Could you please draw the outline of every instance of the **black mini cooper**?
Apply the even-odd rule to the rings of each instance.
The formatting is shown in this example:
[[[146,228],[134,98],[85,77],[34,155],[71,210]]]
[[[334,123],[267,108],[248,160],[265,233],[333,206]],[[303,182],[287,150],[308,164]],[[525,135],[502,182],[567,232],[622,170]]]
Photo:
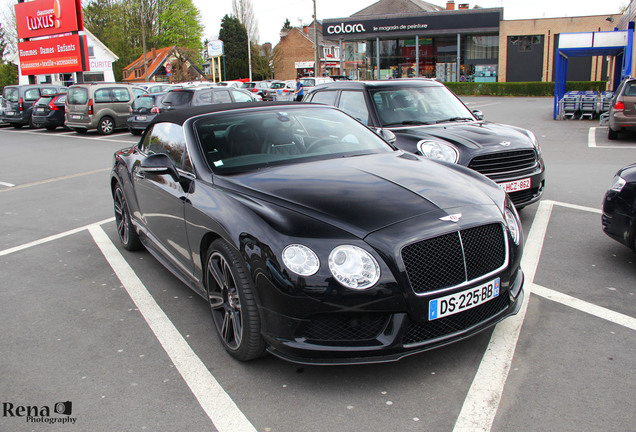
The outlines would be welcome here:
[[[533,132],[521,128],[484,121],[482,113],[478,111],[471,112],[457,96],[441,83],[427,79],[398,79],[396,80],[348,82],[342,81],[317,86],[305,97],[305,101],[335,106],[384,135],[395,135],[395,145],[402,150],[422,155],[428,158],[464,165],[490,178],[509,194],[517,209],[538,201],[543,194],[545,182],[544,165],[540,147]]]

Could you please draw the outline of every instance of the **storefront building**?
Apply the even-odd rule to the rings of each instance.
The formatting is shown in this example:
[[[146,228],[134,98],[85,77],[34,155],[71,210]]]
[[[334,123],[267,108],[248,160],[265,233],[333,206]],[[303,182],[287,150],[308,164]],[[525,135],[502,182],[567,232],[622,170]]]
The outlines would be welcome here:
[[[400,1],[382,0],[348,18],[328,19],[323,20],[323,39],[339,44],[341,53],[340,66],[341,73],[353,79],[384,79],[414,77],[436,78],[442,81],[460,81],[493,82],[498,80],[499,42],[499,29],[503,16],[503,8],[480,8],[468,9],[468,4],[460,4],[457,10],[453,2],[448,2],[446,10],[425,2],[410,2],[419,4],[420,12],[393,13],[397,10],[405,10],[396,5]]]

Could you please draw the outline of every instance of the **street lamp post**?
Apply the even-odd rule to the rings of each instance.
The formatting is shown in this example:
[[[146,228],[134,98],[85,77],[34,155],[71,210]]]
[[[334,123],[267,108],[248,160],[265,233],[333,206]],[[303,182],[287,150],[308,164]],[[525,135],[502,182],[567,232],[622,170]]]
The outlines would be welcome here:
[[[316,0],[313,0],[313,4],[314,12],[313,10],[314,26],[314,48],[315,52],[314,54],[315,58],[314,71],[314,76],[317,77],[321,75],[320,67],[320,63],[319,50],[317,32],[317,23],[316,4]]]

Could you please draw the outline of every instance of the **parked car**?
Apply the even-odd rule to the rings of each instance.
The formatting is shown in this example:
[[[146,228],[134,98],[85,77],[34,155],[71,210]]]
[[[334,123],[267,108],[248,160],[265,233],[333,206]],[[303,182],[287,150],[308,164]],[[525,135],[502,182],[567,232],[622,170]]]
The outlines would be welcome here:
[[[615,93],[609,110],[608,125],[608,139],[614,140],[619,138],[619,134],[623,131],[636,131],[636,79],[631,77],[622,81]]]
[[[603,230],[607,235],[632,249],[636,253],[636,164],[631,164],[619,170],[616,174],[609,189],[605,195],[603,204],[602,223]]]
[[[36,85],[13,85],[5,86],[1,94],[5,100],[5,108],[3,121],[16,128],[20,128],[25,125],[30,124],[33,104],[36,101],[43,95],[66,92],[67,88],[63,86],[59,86],[44,84]]]
[[[292,101],[294,97],[293,94],[296,89],[296,84],[295,80],[289,80],[285,81],[275,81],[271,83],[266,96],[263,100],[278,101]]]
[[[145,86],[140,86],[143,88],[149,93],[164,93],[174,88],[175,87],[171,84],[163,83],[155,83]]]
[[[303,100],[336,106],[360,121],[382,133],[389,131],[395,135],[395,145],[404,150],[430,158],[464,165],[494,180],[509,194],[518,209],[539,200],[544,192],[545,181],[544,164],[540,147],[534,134],[526,129],[483,121],[483,114],[477,110],[472,112],[444,85],[434,80],[418,79],[398,79],[382,81],[339,81],[311,89]]]
[[[460,165],[442,164],[396,149],[366,127],[333,107],[315,104],[264,102],[197,107],[160,114],[139,143],[115,153],[111,184],[117,230],[122,246],[130,251],[144,246],[163,264],[209,303],[215,328],[226,351],[241,362],[259,357],[266,351],[297,363],[360,363],[389,361],[465,338],[486,329],[518,311],[523,301],[523,274],[520,267],[523,245],[521,224],[511,199],[493,181]]]
[[[179,89],[168,92],[164,97],[162,101],[163,107],[160,109],[169,110],[181,109],[189,107],[211,104],[239,102],[252,102],[257,100],[256,96],[242,89],[227,87],[200,87]]]
[[[243,81],[222,81],[215,84],[218,86],[224,87],[228,87],[241,88],[243,84]]]
[[[48,130],[52,131],[59,127],[64,127],[65,115],[65,105],[67,93],[54,93],[56,94],[46,95],[41,97],[34,103],[31,121],[34,127],[44,127]]]
[[[267,81],[258,81],[254,82],[249,82],[243,83],[242,89],[246,90],[252,93],[260,96],[262,100],[266,100],[268,90],[271,83]]]
[[[300,80],[304,87],[313,87],[318,85],[323,84],[329,83],[335,81],[330,77],[301,77]]]
[[[103,135],[110,134],[117,129],[126,128],[130,105],[137,97],[147,93],[145,89],[127,84],[109,83],[93,83],[91,84],[77,84],[70,87],[66,101],[66,108],[65,125],[79,133],[85,133],[89,130],[96,129],[98,133]]]
[[[142,95],[135,99],[129,109],[130,114],[127,120],[127,125],[130,132],[134,135],[140,135],[153,120],[157,115],[161,113],[165,106],[161,101],[168,92],[162,92],[160,93],[151,93]]]
[[[6,124],[6,122],[4,118],[4,114],[6,107],[6,102],[3,96],[0,95],[0,125]]]

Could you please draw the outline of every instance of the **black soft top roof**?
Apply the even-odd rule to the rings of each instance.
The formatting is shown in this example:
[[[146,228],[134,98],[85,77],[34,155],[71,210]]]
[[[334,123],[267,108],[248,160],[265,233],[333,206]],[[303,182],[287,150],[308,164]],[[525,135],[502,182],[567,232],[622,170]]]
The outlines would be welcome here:
[[[209,113],[214,113],[239,109],[262,108],[280,106],[278,107],[286,106],[291,108],[298,107],[303,105],[307,106],[326,107],[322,105],[308,103],[286,102],[242,102],[240,103],[231,103],[203,105],[194,107],[179,109],[164,112],[154,118],[151,124],[162,122],[168,122],[183,125],[184,122],[193,117]]]

